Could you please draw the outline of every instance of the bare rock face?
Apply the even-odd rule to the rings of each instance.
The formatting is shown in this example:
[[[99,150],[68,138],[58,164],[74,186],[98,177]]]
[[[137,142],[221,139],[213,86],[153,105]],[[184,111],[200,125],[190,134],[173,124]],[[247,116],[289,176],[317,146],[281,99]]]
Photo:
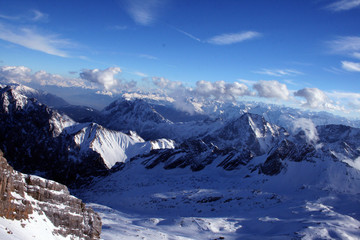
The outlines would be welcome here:
[[[90,208],[86,207],[84,203],[79,199],[71,195],[66,186],[53,181],[44,179],[36,176],[23,174],[14,170],[7,162],[0,150],[0,216],[12,220],[22,220],[29,219],[34,212],[36,212],[41,215],[45,215],[51,222],[55,226],[54,235],[70,236],[70,238],[83,239],[99,239],[101,230],[101,218]]]

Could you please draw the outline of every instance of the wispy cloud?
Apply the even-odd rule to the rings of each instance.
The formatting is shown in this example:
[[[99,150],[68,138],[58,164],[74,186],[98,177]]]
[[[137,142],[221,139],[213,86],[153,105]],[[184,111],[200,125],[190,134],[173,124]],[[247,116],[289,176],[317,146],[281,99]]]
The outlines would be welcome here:
[[[26,14],[15,15],[13,16],[2,14],[0,14],[0,18],[5,20],[23,22],[27,22],[29,21],[34,22],[43,21],[48,19],[48,14],[44,13],[39,10],[35,9],[31,9],[33,10],[29,10]]]
[[[154,56],[146,54],[139,54],[138,57],[152,60],[158,60],[158,58]]]
[[[334,11],[343,11],[348,10],[359,7],[360,5],[360,0],[339,0],[341,1],[337,1],[327,6],[327,9]]]
[[[260,71],[255,71],[255,73],[264,74],[264,75],[277,76],[279,77],[284,76],[291,76],[304,74],[302,72],[292,69],[263,69]]]
[[[341,54],[345,54],[350,55],[354,57],[360,57],[360,37],[358,36],[342,36],[328,42],[328,45],[332,53]]]
[[[171,28],[173,28],[179,32],[190,38],[199,42],[202,42],[202,40],[189,33],[182,30],[178,28],[174,27]]]
[[[21,28],[7,25],[0,23],[0,39],[31,49],[43,52],[52,55],[63,57],[69,57],[69,54],[62,48],[67,47],[75,45],[68,40],[60,38],[58,35],[52,34],[53,35],[39,33],[39,32],[32,28]]]
[[[112,25],[114,26],[109,26],[108,29],[111,30],[115,30],[120,31],[128,29],[129,28],[125,25]]]
[[[144,73],[137,71],[132,73],[133,74],[140,77],[148,77],[148,75]]]
[[[133,20],[138,24],[146,26],[150,25],[156,20],[157,16],[162,9],[169,2],[166,0],[145,0],[147,1],[141,0],[124,0],[126,10]]]
[[[261,34],[257,32],[253,31],[245,31],[247,32],[233,33],[229,33],[217,35],[205,41],[211,44],[220,45],[226,45],[233,44],[245,41],[246,40],[248,40],[261,36]]]
[[[345,70],[353,72],[360,72],[360,63],[345,61],[340,62],[342,63],[342,68]]]
[[[19,20],[20,18],[20,16],[12,16],[1,14],[0,13],[0,17],[1,19],[10,20]]]
[[[31,10],[31,11],[33,15],[31,19],[31,20],[36,22],[39,21],[47,20],[48,16],[48,14],[46,14],[38,10],[34,9],[35,10]]]
[[[251,80],[242,79],[238,79],[238,80],[240,83],[244,83],[246,85],[250,86],[254,85],[257,81]]]

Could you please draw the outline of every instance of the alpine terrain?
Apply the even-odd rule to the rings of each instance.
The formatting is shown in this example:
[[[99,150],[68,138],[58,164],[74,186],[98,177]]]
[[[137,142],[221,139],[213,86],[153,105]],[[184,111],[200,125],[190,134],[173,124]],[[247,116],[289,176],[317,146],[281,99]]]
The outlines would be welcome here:
[[[20,85],[0,85],[0,120],[1,178],[0,235],[2,239],[220,239],[360,239],[360,127],[359,122],[322,112],[312,112],[272,105],[249,103],[226,103],[216,100],[204,102],[187,101],[197,107],[196,111],[191,114],[177,108],[174,100],[169,97],[158,98],[132,93],[125,94],[99,112],[87,107],[72,106],[60,98]]]

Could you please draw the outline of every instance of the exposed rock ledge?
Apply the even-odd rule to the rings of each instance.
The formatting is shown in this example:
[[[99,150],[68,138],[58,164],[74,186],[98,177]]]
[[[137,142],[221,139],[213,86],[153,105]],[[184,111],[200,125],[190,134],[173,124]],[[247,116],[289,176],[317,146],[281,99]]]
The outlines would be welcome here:
[[[101,230],[101,218],[90,208],[86,207],[84,203],[79,199],[71,195],[66,186],[53,181],[42,178],[36,176],[23,174],[14,170],[8,163],[0,150],[0,217],[12,220],[17,220],[21,221],[33,219],[35,215],[45,215],[54,226],[52,233],[55,236],[63,236],[72,239],[99,239]]]

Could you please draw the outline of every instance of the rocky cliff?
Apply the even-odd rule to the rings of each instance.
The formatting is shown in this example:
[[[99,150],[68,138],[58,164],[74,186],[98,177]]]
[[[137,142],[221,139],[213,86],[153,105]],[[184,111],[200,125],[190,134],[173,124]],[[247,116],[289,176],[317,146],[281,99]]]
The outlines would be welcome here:
[[[21,221],[23,228],[35,221],[48,222],[47,226],[52,225],[48,229],[52,230],[52,235],[59,237],[70,237],[70,239],[99,239],[101,230],[101,218],[90,208],[86,207],[84,203],[79,199],[71,195],[66,186],[53,181],[44,179],[36,176],[23,174],[15,170],[8,164],[1,151],[0,152],[0,217],[4,219]]]

